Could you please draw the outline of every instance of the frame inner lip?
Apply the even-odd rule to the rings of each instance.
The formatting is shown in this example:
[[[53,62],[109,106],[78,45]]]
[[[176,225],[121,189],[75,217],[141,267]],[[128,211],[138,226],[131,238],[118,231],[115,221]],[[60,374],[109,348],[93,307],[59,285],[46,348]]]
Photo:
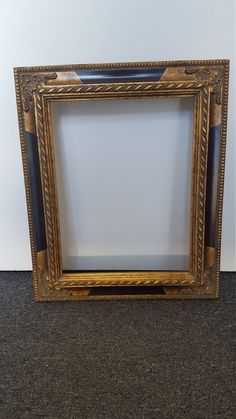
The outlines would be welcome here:
[[[196,116],[199,111],[197,106],[198,106],[195,99],[200,97],[201,92],[203,88],[202,86],[208,86],[208,83],[200,83],[200,89],[199,87],[194,89],[188,89],[184,90],[184,94],[182,91],[177,93],[180,97],[189,96],[189,95],[194,97],[195,98],[194,109],[194,129],[195,135],[194,140],[196,140],[196,135],[199,135],[198,131],[196,127]],[[189,277],[188,271],[185,271],[183,276],[185,276],[185,280],[177,278],[176,281],[177,282],[181,285],[184,280],[185,284],[187,281],[190,285],[191,284],[193,283],[193,279]],[[161,276],[162,278],[162,276],[161,272],[157,271],[150,271],[155,273],[159,278],[159,279],[158,283],[171,285],[171,280],[166,279],[162,281]],[[180,83],[181,85],[181,89],[185,87],[185,86],[189,86],[189,82],[185,81],[186,82],[170,82],[171,88],[177,84]],[[139,91],[138,92],[135,90],[130,92],[132,96],[129,96],[129,99],[136,98],[138,95],[144,93]],[[190,235],[190,246],[193,246],[194,240],[192,240],[193,229],[192,228]],[[171,277],[174,273],[177,277],[181,274],[177,271],[169,271]],[[79,281],[79,276],[82,277],[82,275],[80,274],[76,274],[74,278],[75,283]],[[176,92],[172,90],[169,89],[169,96],[176,96]],[[193,264],[194,267],[194,262],[191,255],[191,249],[190,252],[190,268]],[[49,106],[50,104],[50,93],[49,96],[46,92],[46,98],[45,98],[48,103]],[[129,276],[129,272],[125,271],[118,271],[122,273],[121,274]],[[82,286],[86,286],[86,282],[85,284],[86,279],[82,280],[82,278],[81,277],[82,282]],[[156,100],[160,95],[158,90],[155,94]],[[138,270],[138,275],[142,276],[142,272],[144,273],[144,271],[139,271]],[[156,284],[157,279],[154,281],[153,279],[153,285],[157,285]],[[46,119],[50,121],[50,117],[48,114]],[[103,277],[105,276],[105,273],[103,273],[99,274]],[[66,97],[66,101],[70,99],[70,97]],[[57,89],[61,91],[60,87],[57,86]],[[147,85],[151,85],[151,82],[148,82]],[[46,87],[46,91],[51,89]],[[42,91],[42,97],[44,97],[44,93]],[[124,279],[124,282],[128,282],[128,280]],[[168,82],[165,82],[164,85],[168,84]],[[146,84],[144,83],[140,83],[141,85]],[[192,181],[192,188],[194,186]],[[103,97],[104,100],[107,97]],[[59,282],[60,284],[61,282],[61,278]],[[149,91],[147,96],[148,97],[149,95]],[[191,274],[192,272],[192,267],[191,269]],[[139,83],[136,83],[136,85],[139,84]],[[60,100],[60,97],[57,99]],[[193,177],[193,173],[192,171],[192,175]],[[102,280],[98,282],[102,282]],[[87,276],[86,273],[85,276]],[[125,82],[124,85],[126,84]],[[79,96],[78,99],[79,101]],[[192,203],[191,206],[192,208]],[[191,216],[192,218],[192,213]],[[61,260],[60,263],[61,265]],[[90,279],[89,282],[90,284]],[[138,284],[138,279],[137,282]]]

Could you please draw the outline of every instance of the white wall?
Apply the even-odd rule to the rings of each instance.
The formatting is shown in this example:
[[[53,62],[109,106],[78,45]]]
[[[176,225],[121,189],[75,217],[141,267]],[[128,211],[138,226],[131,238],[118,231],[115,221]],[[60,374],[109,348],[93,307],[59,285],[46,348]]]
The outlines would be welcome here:
[[[225,200],[223,221],[222,270],[235,270],[235,173],[234,169],[235,159],[235,81],[233,76],[235,72],[235,19],[234,0],[223,1],[219,0],[177,0],[170,2],[163,0],[105,0],[93,1],[72,0],[67,3],[61,0],[20,0],[8,0],[0,3],[0,101],[1,105],[0,120],[1,128],[0,147],[1,153],[0,176],[1,203],[0,208],[0,269],[31,269],[31,262],[23,181],[12,69],[15,66],[128,61],[225,58],[231,58],[231,70],[229,120],[226,169]]]

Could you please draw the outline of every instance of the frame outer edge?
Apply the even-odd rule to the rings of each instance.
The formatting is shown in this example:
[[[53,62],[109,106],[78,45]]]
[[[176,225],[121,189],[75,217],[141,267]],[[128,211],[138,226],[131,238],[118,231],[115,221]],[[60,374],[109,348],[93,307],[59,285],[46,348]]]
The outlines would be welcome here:
[[[187,66],[213,65],[229,65],[229,59],[210,59],[208,60],[186,60],[164,61],[155,61],[133,62],[125,62],[103,63],[79,64],[57,65],[37,66],[19,67],[15,67],[14,71],[15,70],[26,73],[30,72],[67,71],[74,70],[79,68],[82,69],[98,69],[133,68],[155,67],[160,66],[172,66],[174,67],[179,65],[182,66]]]
[[[34,298],[39,301],[39,287],[38,278],[36,253],[36,248],[34,232],[32,211],[31,207],[30,192],[29,169],[28,164],[28,159],[25,142],[25,133],[24,116],[23,118],[24,113],[23,109],[21,93],[20,84],[20,79],[19,68],[14,68],[14,75],[16,96],[16,100],[18,119],[20,139],[21,150],[22,154],[22,162],[24,177],[25,192],[27,208],[28,219],[31,255],[33,274]]]
[[[226,147],[227,130],[228,108],[228,95],[229,79],[230,61],[228,60],[224,64],[224,76],[223,89],[222,96],[223,94],[222,103],[222,120],[220,152],[219,171],[218,185],[217,200],[216,209],[217,207],[216,222],[217,227],[216,236],[216,275],[215,292],[215,296],[219,297],[220,277],[221,248],[222,228],[223,200],[224,190],[225,169]]]

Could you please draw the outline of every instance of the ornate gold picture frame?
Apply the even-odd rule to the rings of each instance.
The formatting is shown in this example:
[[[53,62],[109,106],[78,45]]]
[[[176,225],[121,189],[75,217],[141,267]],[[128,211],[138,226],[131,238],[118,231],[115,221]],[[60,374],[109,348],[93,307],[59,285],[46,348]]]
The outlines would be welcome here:
[[[208,60],[206,61],[186,61],[54,66],[38,67],[19,67],[14,69],[18,113],[23,163],[32,253],[35,299],[41,301],[56,300],[158,298],[214,298],[218,296],[219,287],[221,232],[227,112],[229,60]],[[51,102],[60,101],[106,100],[161,98],[159,97],[194,98],[194,128],[192,148],[192,176],[190,235],[190,265],[188,271],[145,271],[63,272],[62,266],[61,245],[51,122]]]

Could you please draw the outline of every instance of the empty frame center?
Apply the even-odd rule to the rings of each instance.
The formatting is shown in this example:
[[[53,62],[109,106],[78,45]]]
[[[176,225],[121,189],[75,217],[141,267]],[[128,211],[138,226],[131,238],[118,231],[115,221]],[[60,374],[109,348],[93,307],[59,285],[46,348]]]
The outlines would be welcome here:
[[[58,199],[63,270],[189,270],[191,181],[193,122],[193,100],[189,98],[155,98],[157,99],[105,100],[52,103],[52,123]]]

